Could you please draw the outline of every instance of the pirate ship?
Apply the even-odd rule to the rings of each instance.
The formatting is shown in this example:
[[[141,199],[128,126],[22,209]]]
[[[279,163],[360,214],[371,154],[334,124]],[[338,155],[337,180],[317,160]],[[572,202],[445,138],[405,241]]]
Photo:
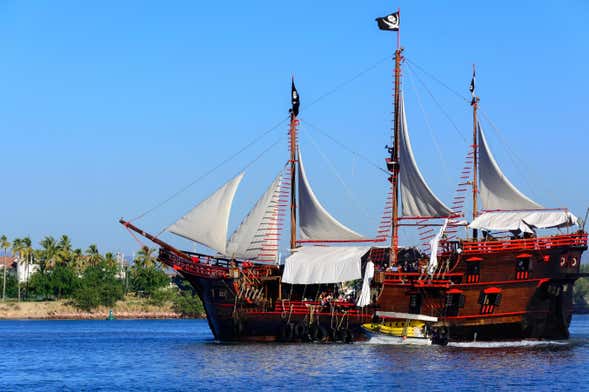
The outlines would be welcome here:
[[[587,249],[587,234],[578,225],[578,219],[566,209],[546,209],[519,191],[504,175],[493,155],[477,116],[479,100],[475,93],[474,75],[471,83],[473,122],[472,142],[456,196],[449,207],[435,195],[419,170],[412,150],[405,111],[402,83],[403,52],[398,37],[394,59],[394,145],[389,147],[385,162],[391,189],[386,198],[385,214],[374,238],[367,238],[346,227],[329,213],[315,195],[308,180],[298,139],[299,95],[292,81],[288,161],[232,235],[227,239],[229,217],[233,200],[243,173],[230,180],[165,230],[215,250],[216,254],[197,253],[178,249],[121,218],[120,224],[160,246],[158,259],[189,280],[203,302],[212,334],[219,341],[352,341],[366,338],[360,326],[367,323],[386,328],[386,315],[411,314],[406,318],[436,320],[429,326],[435,342],[444,343],[450,340],[491,340],[536,338],[567,339],[572,310],[572,287],[578,277],[582,252]],[[424,249],[399,247],[399,227],[417,227],[427,243]],[[380,30],[398,31],[400,12],[377,19]],[[288,258],[280,260],[281,233],[290,231]],[[466,223],[464,209],[470,189],[472,198],[472,219]],[[457,229],[467,225],[466,238],[459,238]],[[290,224],[285,226],[282,217],[288,215]]]

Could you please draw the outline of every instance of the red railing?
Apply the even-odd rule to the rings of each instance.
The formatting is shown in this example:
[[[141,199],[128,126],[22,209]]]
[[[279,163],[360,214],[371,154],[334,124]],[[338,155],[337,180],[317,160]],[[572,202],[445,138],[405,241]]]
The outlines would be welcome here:
[[[466,241],[462,243],[462,250],[464,254],[494,253],[498,252],[520,250],[544,250],[562,247],[571,247],[575,246],[582,247],[587,247],[587,233],[575,233],[577,234],[559,235],[545,237],[522,239],[493,240],[479,241]]]

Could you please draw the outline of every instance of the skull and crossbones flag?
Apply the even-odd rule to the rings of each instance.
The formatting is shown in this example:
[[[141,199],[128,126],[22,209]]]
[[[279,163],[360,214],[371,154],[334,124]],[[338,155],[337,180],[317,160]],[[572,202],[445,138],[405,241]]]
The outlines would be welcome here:
[[[475,105],[477,102],[478,98],[476,97],[475,88],[476,87],[475,84],[476,74],[473,66],[473,75],[469,86],[469,90],[472,96],[471,105]]]
[[[469,86],[469,90],[473,98],[475,97],[475,81],[476,75],[474,69],[473,71],[473,75]]]
[[[295,117],[299,115],[300,98],[297,90],[294,83],[294,80],[292,80],[291,94],[292,112]]]
[[[376,18],[377,23],[380,30],[393,31],[398,31],[400,26],[400,16],[399,12],[395,12],[384,17]]]

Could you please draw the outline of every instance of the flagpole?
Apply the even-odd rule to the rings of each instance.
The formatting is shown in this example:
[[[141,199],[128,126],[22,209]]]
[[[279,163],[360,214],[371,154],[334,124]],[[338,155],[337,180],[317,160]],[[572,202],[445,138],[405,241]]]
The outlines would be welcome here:
[[[398,221],[399,211],[399,202],[398,198],[399,194],[399,142],[400,120],[399,116],[400,96],[400,82],[401,72],[402,50],[400,43],[400,9],[398,9],[399,25],[397,32],[397,48],[395,52],[394,91],[394,145],[391,158],[392,164],[391,186],[392,196],[391,243],[389,257],[390,265],[394,265],[397,263],[398,243],[398,231],[399,225]]]
[[[471,89],[472,97],[471,105],[473,108],[473,162],[472,203],[472,220],[476,219],[478,212],[478,158],[478,123],[477,114],[479,98],[477,97],[475,92],[476,78],[476,73],[475,64],[473,64],[473,76]],[[473,239],[477,240],[478,234],[477,229],[473,229]]]
[[[291,180],[290,189],[290,211],[291,215],[290,220],[290,249],[296,249],[296,208],[297,210],[296,201],[296,159],[297,135],[296,137],[298,123],[296,109],[296,112],[293,101],[293,106],[290,111],[290,124],[289,131],[290,157],[289,161],[290,165],[290,182]],[[294,83],[294,77],[293,75],[292,80],[291,100],[293,99]]]

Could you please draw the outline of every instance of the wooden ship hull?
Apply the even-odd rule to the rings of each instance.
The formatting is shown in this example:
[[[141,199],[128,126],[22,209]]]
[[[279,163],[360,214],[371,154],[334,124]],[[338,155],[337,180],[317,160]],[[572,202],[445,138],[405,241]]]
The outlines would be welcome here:
[[[572,316],[572,290],[575,280],[581,276],[579,262],[583,251],[587,249],[587,233],[576,234],[520,240],[461,242],[447,243],[443,259],[448,266],[446,271],[427,279],[419,272],[376,272],[371,286],[377,301],[371,306],[360,308],[348,303],[334,303],[323,306],[316,301],[306,300],[302,288],[281,283],[281,268],[274,266],[257,266],[241,263],[230,266],[228,260],[210,258],[201,255],[182,258],[163,248],[159,251],[159,260],[175,269],[191,283],[203,302],[210,328],[217,341],[337,341],[348,342],[368,339],[361,329],[361,324],[372,321],[377,311],[421,314],[440,318],[434,327],[450,341],[487,341],[533,339],[566,339]],[[387,249],[374,248],[370,253],[372,260],[378,265],[388,259]]]

